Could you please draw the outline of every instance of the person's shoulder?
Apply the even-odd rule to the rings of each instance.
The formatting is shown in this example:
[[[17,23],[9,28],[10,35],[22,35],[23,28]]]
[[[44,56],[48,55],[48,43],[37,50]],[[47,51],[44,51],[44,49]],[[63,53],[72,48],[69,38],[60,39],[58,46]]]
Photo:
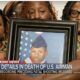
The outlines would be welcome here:
[[[25,59],[25,63],[32,63],[31,59],[29,57]]]

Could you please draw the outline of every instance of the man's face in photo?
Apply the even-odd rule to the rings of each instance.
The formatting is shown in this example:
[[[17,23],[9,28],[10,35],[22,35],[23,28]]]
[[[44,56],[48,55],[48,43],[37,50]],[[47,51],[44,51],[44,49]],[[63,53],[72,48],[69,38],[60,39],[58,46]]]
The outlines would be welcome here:
[[[32,61],[32,63],[41,63],[44,59],[47,53],[47,50],[43,47],[37,48],[33,47],[31,48],[30,57]]]

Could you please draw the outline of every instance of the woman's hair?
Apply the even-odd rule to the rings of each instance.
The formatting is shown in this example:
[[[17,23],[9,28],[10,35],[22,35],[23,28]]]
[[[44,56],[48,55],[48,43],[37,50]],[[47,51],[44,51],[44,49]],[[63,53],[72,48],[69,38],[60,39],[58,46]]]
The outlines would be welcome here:
[[[62,16],[62,20],[68,20],[68,17],[70,13],[71,9],[71,7],[78,1],[68,1],[65,6],[63,10]]]
[[[56,14],[55,7],[52,5],[51,5],[49,1],[44,1],[48,7],[48,8],[50,12],[53,17],[54,21],[55,20],[57,19]],[[26,13],[24,12],[27,4],[29,2],[25,1],[27,2],[23,2],[22,8],[22,12],[23,14],[21,15],[25,17]],[[53,9],[54,9],[54,10],[53,11]]]
[[[6,24],[7,21],[1,9],[0,10],[0,15],[2,18],[4,30],[5,36],[7,33],[7,22]]]
[[[21,1],[12,1],[10,2],[4,7],[3,12],[5,15],[6,16],[9,18],[13,15],[14,14],[12,14],[17,5],[18,4],[23,2]]]
[[[51,5],[49,1],[45,1],[48,6],[49,11],[50,11],[53,16],[53,19],[57,19],[56,16],[56,14],[55,7]],[[54,7],[54,11],[53,9]]]

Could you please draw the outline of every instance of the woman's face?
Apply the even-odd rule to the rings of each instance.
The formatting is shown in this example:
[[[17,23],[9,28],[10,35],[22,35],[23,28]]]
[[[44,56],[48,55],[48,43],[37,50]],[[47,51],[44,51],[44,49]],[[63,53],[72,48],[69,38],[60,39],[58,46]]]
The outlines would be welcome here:
[[[0,42],[2,40],[4,33],[4,26],[2,18],[2,16],[0,16]]]
[[[80,21],[80,2],[77,2],[72,6],[70,14],[70,18],[68,19],[72,20],[75,20]]]
[[[38,19],[47,20],[51,20],[52,18],[51,12],[50,11],[46,2],[42,1],[44,2],[40,1],[30,1],[32,2],[28,2],[24,5],[26,5],[24,10],[25,14],[25,17],[28,19]]]
[[[72,6],[69,18],[69,20],[74,21],[78,21],[78,27],[79,25],[78,30],[79,33],[80,31],[80,2],[77,2]]]
[[[72,6],[69,18],[69,20],[74,21],[78,21],[78,34],[80,34],[80,2],[77,2]],[[77,48],[77,59],[80,59],[80,35],[78,35]]]

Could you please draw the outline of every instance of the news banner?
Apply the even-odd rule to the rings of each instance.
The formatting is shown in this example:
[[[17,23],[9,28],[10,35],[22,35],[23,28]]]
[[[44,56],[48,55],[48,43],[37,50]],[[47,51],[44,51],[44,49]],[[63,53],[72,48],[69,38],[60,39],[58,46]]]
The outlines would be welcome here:
[[[0,73],[19,73],[23,74],[21,73],[32,74],[47,74],[60,73],[72,73],[72,65],[68,64],[55,64],[51,63],[41,64],[25,64],[19,61],[0,61]]]

